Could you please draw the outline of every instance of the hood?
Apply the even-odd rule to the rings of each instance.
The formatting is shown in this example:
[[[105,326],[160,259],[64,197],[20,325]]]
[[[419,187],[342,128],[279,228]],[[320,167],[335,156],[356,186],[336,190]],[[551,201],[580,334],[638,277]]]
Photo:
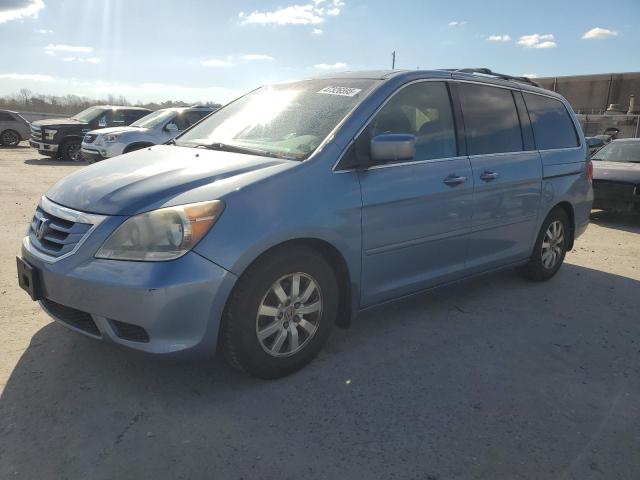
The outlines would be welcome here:
[[[38,120],[31,123],[34,126],[44,127],[59,126],[79,126],[88,125],[87,123],[83,122],[70,118],[55,118],[49,119]]]
[[[87,133],[97,135],[99,135],[135,132],[145,132],[149,129],[137,127],[123,126],[117,127],[112,127],[93,130]]]
[[[640,163],[634,162],[614,162],[594,160],[592,163],[594,168],[593,176],[594,180],[617,182],[625,183],[640,184]]]
[[[226,194],[236,191],[253,182],[295,166],[300,162],[265,157],[176,146],[156,146],[149,149],[139,150],[88,166],[66,177],[53,186],[45,195],[51,200],[61,205],[85,212],[109,215],[131,215],[163,207],[222,198]]]

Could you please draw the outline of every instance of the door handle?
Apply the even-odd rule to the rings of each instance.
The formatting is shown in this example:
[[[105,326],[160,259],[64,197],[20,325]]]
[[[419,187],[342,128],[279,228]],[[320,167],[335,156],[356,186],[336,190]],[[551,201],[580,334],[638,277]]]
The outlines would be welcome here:
[[[467,178],[466,176],[459,176],[452,174],[449,175],[442,181],[446,184],[450,186],[456,186],[465,182],[466,182]]]
[[[480,175],[480,179],[481,179],[486,182],[488,182],[494,180],[499,177],[499,174],[496,172],[485,171]]]

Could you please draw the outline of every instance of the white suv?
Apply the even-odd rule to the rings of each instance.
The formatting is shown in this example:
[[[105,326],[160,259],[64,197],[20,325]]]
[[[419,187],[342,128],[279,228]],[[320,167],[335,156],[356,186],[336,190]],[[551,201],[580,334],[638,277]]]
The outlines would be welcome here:
[[[126,127],[119,127],[105,128],[88,132],[83,139],[81,149],[83,159],[91,163],[154,145],[166,143],[180,133],[214,111],[213,107],[186,107],[182,108],[168,108],[155,111]]]

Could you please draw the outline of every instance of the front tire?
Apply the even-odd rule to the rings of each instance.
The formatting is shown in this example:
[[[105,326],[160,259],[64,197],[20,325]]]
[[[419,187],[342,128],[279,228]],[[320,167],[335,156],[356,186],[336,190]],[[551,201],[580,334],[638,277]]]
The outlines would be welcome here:
[[[334,271],[327,261],[314,250],[306,247],[291,247],[278,250],[259,260],[247,270],[239,280],[230,298],[224,313],[221,334],[222,349],[226,359],[231,365],[256,377],[270,379],[282,377],[299,370],[315,357],[325,342],[337,315],[338,295]]]
[[[71,162],[78,162],[82,161],[81,150],[81,142],[78,140],[68,140],[63,143],[60,146],[59,152],[61,160]]]
[[[17,147],[21,140],[19,133],[15,131],[10,129],[8,130],[4,130],[0,135],[0,145],[7,147]]]
[[[520,273],[528,279],[536,281],[544,281],[553,277],[560,268],[564,260],[570,240],[570,226],[568,217],[566,211],[560,207],[556,207],[551,211],[542,224],[533,252],[528,264],[519,269]]]

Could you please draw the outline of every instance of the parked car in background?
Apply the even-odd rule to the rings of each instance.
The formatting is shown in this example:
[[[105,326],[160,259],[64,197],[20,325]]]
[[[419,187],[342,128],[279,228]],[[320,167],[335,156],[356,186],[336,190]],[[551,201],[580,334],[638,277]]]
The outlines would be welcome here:
[[[335,322],[345,327],[359,310],[496,269],[517,267],[528,278],[541,281],[553,278],[576,239],[587,228],[593,197],[587,147],[574,112],[563,97],[510,76],[444,71],[381,71],[352,73],[266,86],[237,99],[177,137],[171,145],[159,145],[81,169],[58,182],[41,198],[17,259],[20,285],[57,321],[90,337],[157,354],[191,350],[212,353],[219,346],[231,364],[261,378],[280,377],[301,368],[319,352]]]
[[[166,143],[180,133],[214,111],[213,107],[199,107],[171,108],[158,110],[149,114],[126,127],[112,127],[88,132],[84,137],[82,144],[82,157],[90,163],[158,144]]]
[[[30,134],[30,124],[19,114],[17,112],[5,110],[0,110],[0,146],[10,147],[14,147],[18,145],[20,141],[28,139]]]
[[[640,212],[640,139],[618,139],[612,141],[602,148],[592,157],[594,170],[593,177],[594,201],[594,208],[617,211],[631,211]]]
[[[67,161],[81,161],[81,142],[86,132],[100,128],[129,125],[152,111],[148,109],[137,107],[109,106],[93,106],[69,118],[46,119],[34,121],[31,125],[30,145],[41,154]]]

